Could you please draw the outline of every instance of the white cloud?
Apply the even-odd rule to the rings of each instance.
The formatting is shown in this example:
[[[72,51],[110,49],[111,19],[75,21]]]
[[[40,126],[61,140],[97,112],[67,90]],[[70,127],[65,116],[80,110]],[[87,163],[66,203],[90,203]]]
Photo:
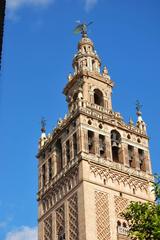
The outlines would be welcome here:
[[[90,11],[98,2],[98,0],[85,0],[85,7],[86,11]]]
[[[12,11],[14,11],[24,6],[46,6],[55,0],[7,0],[7,8]]]
[[[14,231],[8,233],[5,239],[6,240],[36,240],[38,239],[37,232],[37,227],[32,228],[25,226],[22,227]]]

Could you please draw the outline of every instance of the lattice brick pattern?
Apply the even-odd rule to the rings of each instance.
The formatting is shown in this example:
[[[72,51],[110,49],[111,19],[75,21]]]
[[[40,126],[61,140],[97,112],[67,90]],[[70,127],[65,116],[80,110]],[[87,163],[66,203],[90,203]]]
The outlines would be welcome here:
[[[64,205],[63,205],[57,209],[56,212],[56,231],[58,236],[60,230],[62,232],[63,230],[65,233],[65,218]]]
[[[96,216],[97,234],[97,240],[111,240],[110,226],[109,213],[109,208],[108,195],[107,193],[97,192],[96,190],[95,194],[96,212]]]
[[[75,193],[69,200],[69,240],[78,240],[78,234],[79,236],[78,231],[78,204],[77,193]]]
[[[52,240],[52,215],[49,216],[49,217],[44,220],[44,240]]]
[[[121,217],[121,213],[126,209],[129,203],[129,200],[125,198],[117,196],[114,196],[115,206],[115,210],[118,217]]]

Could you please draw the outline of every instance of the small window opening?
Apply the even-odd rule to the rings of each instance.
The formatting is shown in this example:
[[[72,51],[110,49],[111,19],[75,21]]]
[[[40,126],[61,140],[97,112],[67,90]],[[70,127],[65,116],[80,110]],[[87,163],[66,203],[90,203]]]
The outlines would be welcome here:
[[[88,131],[88,147],[89,153],[94,153],[94,132],[90,131]]]
[[[49,176],[49,180],[53,179],[52,178],[52,162],[51,157],[48,161],[48,166]]]
[[[120,193],[120,197],[124,196],[123,195],[121,191]]]
[[[133,168],[135,167],[134,154],[134,147],[130,145],[128,145],[128,156],[129,166]]]
[[[121,225],[121,223],[118,219],[117,224],[117,226],[120,227]]]
[[[103,135],[99,135],[99,149],[100,157],[105,157],[105,136]]]
[[[66,143],[66,156],[67,164],[70,160],[70,148],[69,139]]]
[[[141,143],[141,141],[139,137],[137,140],[138,143]]]
[[[84,46],[84,52],[87,52],[86,46]]]
[[[68,184],[68,190],[71,190],[72,187],[70,181]]]
[[[121,153],[120,149],[121,137],[119,133],[120,132],[115,131],[117,130],[112,130],[111,133],[111,139],[112,153],[112,157],[114,162],[122,162],[121,159],[120,153]]]
[[[74,155],[74,159],[77,155],[78,150],[77,143],[77,135],[76,132],[73,136],[73,143]]]
[[[131,135],[129,133],[127,136],[128,139],[131,139]]]
[[[106,185],[106,179],[103,180],[104,185]]]
[[[57,140],[55,147],[56,145],[56,155],[57,169],[57,173],[58,173],[62,170],[63,166],[62,151],[62,146],[60,138],[59,140]]]
[[[42,186],[44,186],[46,181],[46,168],[45,163],[42,167]]]
[[[123,222],[123,227],[126,228],[127,228],[127,226],[126,222]]]
[[[135,194],[135,188],[133,188],[133,194]]]
[[[145,163],[144,150],[140,149],[138,149],[139,161],[140,170],[145,171],[146,170],[145,167]]]
[[[94,92],[94,103],[100,106],[104,106],[103,95],[102,93],[99,89],[95,89]]]
[[[73,100],[76,101],[78,97],[78,92],[76,92],[73,97]]]
[[[92,125],[92,121],[90,120],[88,120],[88,124],[91,125]]]

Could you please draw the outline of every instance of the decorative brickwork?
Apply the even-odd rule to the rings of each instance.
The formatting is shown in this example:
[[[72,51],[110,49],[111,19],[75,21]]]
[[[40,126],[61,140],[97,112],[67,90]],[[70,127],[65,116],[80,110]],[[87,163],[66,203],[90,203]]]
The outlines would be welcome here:
[[[75,193],[69,200],[69,240],[77,240],[79,239],[78,234],[79,236],[78,231],[78,202],[77,193]]]
[[[96,212],[96,216],[97,234],[97,240],[111,240],[110,226],[109,213],[109,207],[108,198],[108,194],[96,191],[95,194]]]
[[[62,239],[66,239],[64,238],[65,236],[65,218],[64,205],[63,205],[57,209],[56,212],[56,228],[57,238],[58,240]]]
[[[117,196],[114,197],[115,201],[114,199],[115,203],[115,209],[117,217],[121,217],[121,213],[126,209],[129,203],[129,200],[125,198]]]
[[[52,240],[52,215],[49,216],[49,217],[44,220],[44,240]]]

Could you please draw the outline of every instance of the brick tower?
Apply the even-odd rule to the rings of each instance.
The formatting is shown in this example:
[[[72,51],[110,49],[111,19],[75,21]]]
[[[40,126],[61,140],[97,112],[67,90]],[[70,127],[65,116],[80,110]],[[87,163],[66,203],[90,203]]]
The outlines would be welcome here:
[[[114,112],[112,108],[112,90],[114,84],[109,75],[106,66],[101,73],[101,61],[95,50],[93,42],[87,35],[86,31],[82,33],[82,37],[78,44],[78,50],[73,60],[73,66],[74,72],[68,76],[68,82],[64,88],[64,92],[68,105],[68,113],[64,118],[59,120],[57,126],[50,134],[46,135],[44,122],[42,125],[42,134],[39,141],[38,164],[39,179],[38,200],[38,217],[39,227],[38,240],[117,240],[127,239],[127,224],[120,214],[126,207],[130,201],[154,201],[154,197],[150,189],[150,184],[153,180],[148,145],[148,139],[146,131],[146,125],[142,118],[139,104],[137,104],[137,113],[138,119],[135,126],[131,120],[127,125],[123,120],[122,115],[118,112]]]

